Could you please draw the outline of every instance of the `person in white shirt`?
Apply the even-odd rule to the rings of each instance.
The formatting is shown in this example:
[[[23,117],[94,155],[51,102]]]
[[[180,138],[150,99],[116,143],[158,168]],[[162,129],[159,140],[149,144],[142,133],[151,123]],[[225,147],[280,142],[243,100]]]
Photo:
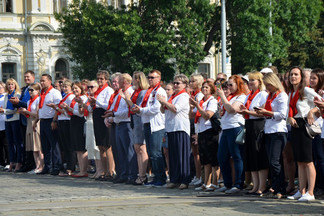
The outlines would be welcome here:
[[[264,128],[266,148],[269,161],[269,168],[272,180],[271,183],[272,188],[268,194],[264,195],[273,198],[280,199],[285,192],[284,175],[283,162],[282,153],[287,140],[287,130],[286,123],[288,103],[288,97],[278,77],[275,73],[268,73],[264,75],[263,80],[267,90],[269,92],[266,103],[260,108],[256,109],[257,114],[265,116],[266,120]]]
[[[5,132],[5,119],[6,119],[5,115],[1,115],[0,113],[0,166],[1,168],[5,168],[8,163],[9,163],[8,148]],[[4,107],[5,85],[6,84],[1,81],[0,82],[0,107]]]
[[[174,77],[174,94],[170,97],[168,101],[162,95],[158,95],[157,98],[162,106],[160,111],[165,112],[166,131],[168,135],[169,163],[170,167],[169,168],[170,183],[166,186],[169,188],[176,188],[180,183],[179,190],[187,189],[190,182],[191,181],[190,176],[190,126],[189,113],[190,109],[189,100],[190,97],[186,91],[186,88],[189,83],[189,79],[183,74],[179,74]]]
[[[13,171],[18,171],[22,166],[23,161],[24,149],[22,138],[20,131],[20,117],[18,112],[17,114],[17,110],[9,100],[13,97],[20,97],[20,89],[18,83],[12,77],[6,81],[6,93],[4,97],[4,106],[0,108],[0,113],[6,116],[5,122],[6,138],[7,136],[9,155],[10,165],[8,170],[9,172]],[[15,170],[13,169],[15,165]]]
[[[75,96],[69,106],[64,101],[61,105],[64,110],[71,116],[70,125],[70,136],[71,142],[73,146],[73,150],[77,152],[77,157],[80,170],[78,174],[70,175],[73,177],[88,177],[87,171],[88,159],[87,150],[86,152],[85,143],[84,128],[85,120],[83,112],[81,112],[83,105],[87,99],[81,82],[74,82],[72,86],[72,91]]]
[[[263,133],[264,128],[265,120],[264,116],[256,113],[255,109],[261,107],[266,101],[268,94],[265,90],[265,87],[262,80],[263,76],[260,72],[256,71],[254,72],[248,73],[249,85],[251,92],[247,96],[244,105],[241,105],[241,109],[240,113],[244,116],[245,120],[246,136],[244,147],[245,156],[244,160],[245,162],[245,171],[251,172],[252,177],[253,187],[247,194],[262,196],[262,194],[266,189],[266,182],[268,175],[268,170],[269,164],[268,162],[265,144],[265,142],[257,143],[258,134]]]
[[[52,130],[51,124],[53,120],[56,110],[46,105],[51,103],[57,104],[61,101],[62,97],[61,92],[52,87],[52,77],[48,74],[42,74],[40,82],[42,88],[40,98],[38,113],[38,118],[33,125],[33,130],[36,130],[38,120],[40,121],[40,129],[41,143],[42,149],[44,156],[44,166],[42,172],[36,174],[46,174],[50,172],[51,175],[59,175],[59,170],[61,166],[61,157],[59,148],[57,140],[58,140],[57,130]]]
[[[108,71],[102,70],[97,72],[97,80],[99,87],[97,91],[95,92],[94,96],[90,96],[89,99],[90,104],[93,108],[93,121],[94,131],[96,143],[100,151],[100,157],[104,173],[103,172],[101,180],[112,180],[115,173],[115,164],[111,146],[110,137],[111,131],[105,125],[104,120],[102,117],[107,110],[108,104],[112,94],[113,94],[113,90],[108,84],[109,79],[109,75]]]
[[[42,171],[44,162],[44,157],[41,149],[40,130],[39,123],[37,126],[36,131],[33,131],[33,122],[36,121],[39,104],[40,85],[38,84],[31,84],[28,89],[30,97],[30,99],[27,103],[27,109],[25,108],[21,108],[20,107],[19,112],[26,116],[27,120],[26,139],[26,151],[32,151],[33,153],[36,167],[34,170],[27,172],[30,174],[36,174]]]
[[[117,162],[118,166],[117,173],[117,178],[112,182],[117,183],[123,183],[134,184],[137,177],[138,170],[136,154],[134,148],[132,140],[132,129],[130,124],[131,122],[128,106],[125,100],[118,94],[114,97],[113,104],[109,105],[105,117],[109,117],[113,119],[113,120],[116,125],[116,147],[114,153],[114,157]],[[131,85],[132,78],[129,74],[125,73],[114,77],[113,82],[113,86],[116,93],[116,90],[126,92],[131,95],[134,91]]]
[[[241,153],[241,146],[235,142],[237,136],[242,129],[244,125],[244,119],[242,115],[237,112],[240,111],[240,106],[244,103],[246,96],[244,93],[245,90],[243,81],[240,76],[234,75],[229,78],[228,83],[228,88],[231,94],[226,98],[224,92],[221,88],[217,88],[217,95],[220,96],[222,104],[223,104],[220,112],[221,118],[221,122],[222,132],[219,145],[218,154],[218,158],[220,166],[224,181],[224,187],[215,190],[219,192],[224,192],[230,194],[239,193],[242,188],[243,184],[242,174],[243,172],[243,161]],[[235,172],[235,181],[233,184],[232,180],[230,162],[230,157],[234,158],[233,159]]]
[[[310,201],[315,200],[314,191],[316,176],[316,170],[313,162],[312,139],[306,132],[306,123],[310,125],[314,123],[314,113],[318,112],[318,108],[314,104],[314,97],[321,98],[314,90],[306,86],[306,76],[303,72],[302,68],[298,67],[294,67],[290,69],[289,76],[288,91],[289,89],[289,108],[288,123],[292,126],[291,133],[291,141],[293,149],[294,158],[297,163],[298,167],[299,191],[292,196],[288,197],[288,199],[298,199],[298,201]]]
[[[161,87],[160,83],[161,79],[161,72],[154,69],[148,75],[148,80],[150,87],[146,91],[140,106],[136,105],[130,110],[141,116],[144,127],[144,135],[147,148],[148,155],[150,159],[152,165],[152,169],[155,176],[154,177],[153,181],[147,183],[146,186],[160,187],[166,184],[166,178],[164,160],[162,154],[162,143],[163,137],[165,133],[165,116],[161,113],[160,109],[161,105],[157,99],[156,100],[156,95],[162,95],[165,99],[167,98],[165,90]]]
[[[191,131],[190,129],[191,147],[191,151],[194,159],[195,169],[195,176],[190,183],[190,185],[200,185],[202,181],[201,180],[201,165],[199,155],[197,137],[197,133],[195,133],[195,125],[194,121],[196,112],[191,112],[190,117],[190,125]],[[200,101],[204,96],[201,91],[202,85],[204,81],[204,77],[202,75],[198,74],[192,74],[189,78],[189,85],[192,91],[190,92],[190,96],[196,100],[196,101]],[[193,106],[191,106],[191,109],[193,109]]]
[[[76,159],[76,155],[72,144],[70,140],[70,115],[65,111],[61,105],[65,103],[69,106],[75,96],[72,91],[72,84],[73,84],[71,80],[66,79],[63,83],[62,87],[64,94],[63,99],[57,104],[46,104],[56,110],[52,123],[52,129],[58,129],[58,140],[60,149],[62,153],[62,160],[66,162],[67,166],[65,171],[63,166],[60,171],[59,176],[63,177],[65,176],[69,176],[75,171]]]
[[[210,119],[217,111],[218,106],[217,101],[213,96],[215,94],[216,90],[213,82],[205,81],[202,86],[202,92],[204,96],[200,101],[190,98],[190,103],[196,108],[195,113],[195,117],[194,121],[196,125],[196,133],[198,133],[198,140],[199,154],[201,163],[204,167],[204,172],[205,176],[203,185],[195,189],[197,191],[201,190],[212,191],[218,188],[218,179],[220,172],[217,156],[218,146],[218,132],[213,129]],[[212,172],[213,174],[213,182],[212,179]]]

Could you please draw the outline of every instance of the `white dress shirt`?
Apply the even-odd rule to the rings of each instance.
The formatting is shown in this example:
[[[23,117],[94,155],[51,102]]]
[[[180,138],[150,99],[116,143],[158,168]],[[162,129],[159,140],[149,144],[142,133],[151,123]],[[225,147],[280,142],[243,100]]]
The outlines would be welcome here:
[[[265,105],[268,95],[269,94],[265,91],[260,91],[253,99],[250,105],[249,110],[251,111],[255,111],[254,108],[255,107],[259,107],[263,106],[264,103]],[[258,117],[250,115],[249,114],[249,119],[256,119],[265,118],[263,117]],[[245,100],[244,105],[246,105],[247,100],[250,94],[248,95],[247,96]]]
[[[130,122],[131,120],[129,116],[128,117],[129,112],[129,108],[127,102],[122,98],[121,97],[118,108],[116,112],[114,112],[114,116],[113,119],[116,124],[123,122]],[[112,111],[115,107],[115,105],[119,96],[119,93],[114,99],[113,103],[109,110]],[[130,87],[126,90],[131,96],[134,91],[133,88]]]
[[[309,111],[315,107],[314,102],[314,97],[316,97],[321,100],[321,96],[316,93],[312,88],[306,87],[304,89],[304,95],[303,100],[298,99],[296,106],[298,113],[293,117],[296,118],[306,118],[308,114]],[[290,101],[290,97],[291,93],[289,93],[288,104],[289,106]],[[295,91],[293,94],[294,97],[295,93]],[[289,108],[288,111],[289,113]]]
[[[167,95],[165,91],[162,87],[161,87],[156,90],[153,90],[149,96],[147,103],[145,107],[140,108],[140,113],[138,114],[142,117],[141,118],[143,124],[148,123],[150,123],[151,128],[151,132],[155,132],[160,130],[165,129],[165,116],[160,110],[161,105],[159,101],[156,99],[156,95],[160,95],[167,99]],[[144,94],[145,95],[147,89]]]
[[[223,130],[228,129],[239,127],[245,124],[245,121],[242,115],[238,113],[230,114],[226,111],[225,110],[225,114],[221,117],[220,123],[221,121],[221,126]],[[236,96],[232,98],[229,102],[231,105],[235,103],[233,102],[239,102],[243,105],[246,98],[246,95],[243,94],[243,95]]]
[[[107,109],[111,95],[115,92],[114,91],[111,87],[107,86],[106,88],[99,93],[96,99],[96,107],[101,108],[105,110],[107,110]]]
[[[58,115],[58,120],[70,120],[70,115],[68,115],[66,111],[62,108],[62,110],[64,110],[63,114],[62,112],[61,115]],[[68,98],[63,102],[66,103],[69,107],[72,101],[75,96],[76,95],[72,94],[68,96]]]
[[[79,106],[78,108],[79,104],[77,103],[76,102],[73,108],[73,115],[75,115],[79,117],[84,117],[84,113],[80,114],[79,111]],[[84,104],[87,100],[87,96],[85,95],[81,95],[83,96],[80,96],[82,100],[82,101]]]
[[[190,97],[187,93],[183,93],[173,98],[172,103],[175,107],[176,109],[176,113],[166,109],[165,112],[165,126],[166,132],[170,132],[183,131],[187,133],[189,137],[190,135],[190,129],[189,110],[190,112],[189,97]]]
[[[202,109],[205,111],[210,111],[214,113],[217,111],[218,105],[217,101],[212,95],[209,99],[202,104]],[[208,120],[204,119],[201,115],[198,120],[196,129],[196,133],[200,133],[205,131],[213,127],[209,119]]]
[[[288,96],[285,92],[281,92],[272,102],[271,105],[272,111],[275,115],[271,118],[266,119],[264,130],[265,133],[268,134],[280,132],[287,132],[287,128],[286,124],[288,105]]]
[[[52,108],[46,105],[47,104],[53,103],[55,104],[59,104],[59,103],[62,99],[62,97],[61,92],[54,88],[52,88],[45,97],[44,102],[42,108],[39,109],[39,119],[48,119],[53,118],[55,113],[55,109]]]

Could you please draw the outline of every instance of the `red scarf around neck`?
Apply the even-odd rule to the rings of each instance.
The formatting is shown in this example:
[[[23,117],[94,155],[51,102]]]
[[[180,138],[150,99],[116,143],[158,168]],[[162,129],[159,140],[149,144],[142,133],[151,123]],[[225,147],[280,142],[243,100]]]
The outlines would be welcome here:
[[[293,97],[294,89],[291,93],[290,97],[289,108],[289,116],[287,117],[294,117],[298,112],[296,105],[299,98],[299,91],[298,89]]]
[[[131,100],[133,104],[136,104],[137,99],[139,95],[142,90],[143,89],[138,88],[140,89],[136,89],[133,93],[131,97]],[[129,110],[132,108],[130,106],[129,109],[128,118],[130,115],[131,114],[135,114]]]
[[[45,99],[46,95],[48,94],[51,89],[54,89],[52,88],[54,87],[50,86],[45,93],[44,88],[41,92],[41,96],[39,104],[39,105],[40,110],[43,106]]]
[[[73,94],[71,91],[68,95],[67,95],[59,102],[58,107],[60,109],[62,109],[61,104],[65,102],[69,96]],[[58,111],[58,115],[61,115],[60,111],[59,113]]]
[[[247,109],[248,111],[250,107],[252,101],[255,97],[260,91],[258,88],[254,93],[251,91],[248,98],[246,103],[245,106]],[[243,116],[246,118],[244,119],[249,119],[249,115],[247,114]]]
[[[151,93],[155,88],[156,90],[156,91],[160,88],[161,84],[160,86],[160,81],[158,84],[153,87],[150,87],[146,92],[143,99],[142,104],[141,102],[141,107],[146,107],[147,103],[148,100]]]
[[[31,106],[33,103],[39,96],[38,95],[36,96],[35,97],[30,99],[29,105],[27,109],[27,111],[31,112]],[[31,116],[27,114],[26,113],[26,117],[28,118]]]
[[[74,109],[74,107],[76,103],[75,98],[77,97],[74,97],[70,105],[70,108]],[[73,115],[73,111],[71,112],[69,111],[68,113],[71,117]]]
[[[200,116],[201,118],[201,113],[197,110],[195,118],[195,123],[197,123],[199,118]],[[201,100],[199,104],[200,107],[202,108],[203,103],[209,100],[209,98],[212,96],[209,96],[206,100],[206,101],[203,99],[205,98],[201,99]]]
[[[230,100],[236,96],[238,95],[234,94],[230,94],[227,98],[228,102],[230,102]],[[222,106],[223,110],[223,114],[220,116],[224,116],[226,111],[225,107],[223,106],[225,105],[222,105],[223,107]]]
[[[172,104],[172,100],[176,97],[183,93],[186,93],[186,89],[183,89],[183,90],[177,93],[178,94],[173,93],[171,97],[169,98],[168,103]],[[168,109],[166,106],[165,109]]]
[[[271,105],[274,100],[281,92],[282,91],[276,91],[274,95],[273,94],[273,97],[271,93],[268,94],[267,100],[265,104],[265,109],[269,111],[272,111],[272,109]],[[270,116],[268,115],[267,115],[265,116]]]
[[[118,95],[119,89],[115,90],[113,94],[110,96],[109,103],[107,109],[108,111],[110,109],[113,103],[115,97]]]
[[[191,91],[190,95],[194,97],[200,92],[199,88],[197,91]]]
[[[94,98],[97,98],[100,93],[107,87],[108,87],[108,83],[104,84],[100,89],[100,86],[94,94]],[[93,107],[94,110],[96,107],[96,103]]]

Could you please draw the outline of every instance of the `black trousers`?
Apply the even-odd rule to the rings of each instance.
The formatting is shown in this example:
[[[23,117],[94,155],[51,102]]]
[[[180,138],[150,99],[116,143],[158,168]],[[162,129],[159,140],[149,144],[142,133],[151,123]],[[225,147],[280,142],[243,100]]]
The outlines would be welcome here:
[[[76,155],[73,149],[73,143],[71,142],[70,135],[70,120],[59,120],[58,123],[58,137],[59,145],[62,155],[62,161],[66,163],[67,165],[66,169],[74,171],[75,170],[76,160]]]
[[[1,131],[0,132],[0,165],[5,166],[8,164],[9,164],[9,157],[8,150],[8,146],[5,133],[5,130]]]

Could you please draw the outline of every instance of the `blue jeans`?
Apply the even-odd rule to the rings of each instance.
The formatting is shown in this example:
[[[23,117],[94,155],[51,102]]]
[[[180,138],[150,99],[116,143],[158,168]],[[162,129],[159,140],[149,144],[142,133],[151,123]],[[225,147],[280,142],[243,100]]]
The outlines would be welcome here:
[[[137,159],[135,151],[130,139],[132,131],[131,127],[129,122],[121,122],[123,123],[116,124],[116,147],[118,158],[117,158],[119,170],[119,173],[117,173],[118,178],[122,179],[126,179],[135,180],[137,176],[138,170],[137,163]]]
[[[236,187],[241,189],[243,184],[242,180],[243,166],[243,162],[240,147],[235,141],[238,134],[242,128],[243,127],[238,127],[236,128],[226,129],[222,131],[222,133],[219,145],[218,154],[217,154],[220,166],[224,181],[224,184],[227,188]],[[232,157],[234,162],[235,175],[235,179],[234,186],[232,182],[230,160],[229,162],[231,156]]]
[[[269,160],[269,168],[272,180],[272,188],[274,189],[274,193],[279,193],[277,192],[285,193],[284,173],[283,162],[282,152],[286,144],[287,140],[287,133],[279,132],[278,133],[266,134],[265,135],[265,140],[268,158]]]
[[[15,121],[5,122],[5,128],[8,145],[9,159],[10,162],[13,163],[17,163],[15,162],[22,163],[23,163],[24,155],[25,151],[21,134],[20,127],[20,121],[18,120]]]
[[[165,131],[164,129],[155,132],[151,132],[151,128],[150,124],[144,124],[144,135],[146,143],[147,151],[149,157],[151,161],[152,165],[153,172],[155,176],[154,179],[155,183],[157,181],[164,183],[166,182],[166,176],[165,171],[164,160],[162,154],[162,142]]]

